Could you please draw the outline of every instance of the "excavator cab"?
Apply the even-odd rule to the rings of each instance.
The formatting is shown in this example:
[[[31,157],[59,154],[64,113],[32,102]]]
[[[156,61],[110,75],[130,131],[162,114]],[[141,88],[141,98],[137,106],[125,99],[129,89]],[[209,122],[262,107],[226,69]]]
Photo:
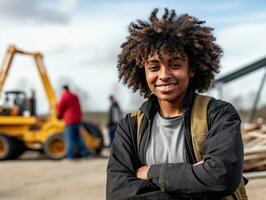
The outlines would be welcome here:
[[[66,147],[63,136],[64,126],[64,122],[57,118],[57,100],[47,74],[43,60],[43,55],[39,52],[28,52],[17,49],[14,45],[10,45],[7,50],[3,65],[0,72],[0,97],[3,96],[3,105],[0,106],[0,160],[11,159],[16,158],[25,152],[25,150],[35,150],[42,151],[49,159],[61,159],[65,157],[66,151]],[[48,116],[42,117],[36,115],[36,104],[35,93],[32,91],[32,95],[29,99],[24,91],[15,91],[15,90],[3,92],[3,86],[6,79],[14,57],[17,54],[33,57],[45,91],[48,100],[50,113]],[[92,124],[83,122],[81,129],[81,135],[88,149],[96,153],[100,153],[103,146],[103,136],[100,130]]]
[[[23,91],[14,90],[10,91],[5,91],[4,94],[4,98],[3,96],[4,101],[2,106],[0,106],[0,116],[29,116],[34,114],[35,106],[34,99],[32,98],[27,98],[27,96],[25,92]]]

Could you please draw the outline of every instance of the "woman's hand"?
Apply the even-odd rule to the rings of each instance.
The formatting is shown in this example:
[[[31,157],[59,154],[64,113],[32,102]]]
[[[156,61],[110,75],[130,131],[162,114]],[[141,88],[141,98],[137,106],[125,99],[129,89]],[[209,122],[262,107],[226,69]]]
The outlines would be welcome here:
[[[144,180],[148,180],[148,171],[150,167],[151,166],[143,166],[139,168],[138,168],[136,172],[137,179],[138,178]]]

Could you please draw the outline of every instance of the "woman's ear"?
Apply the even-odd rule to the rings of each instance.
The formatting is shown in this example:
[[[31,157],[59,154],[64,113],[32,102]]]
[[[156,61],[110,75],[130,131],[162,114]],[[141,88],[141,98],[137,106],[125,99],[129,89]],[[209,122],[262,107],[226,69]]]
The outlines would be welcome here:
[[[147,64],[147,61],[143,59],[141,63],[140,69],[141,68],[145,68]]]
[[[189,77],[192,78],[194,77],[195,73],[195,69],[191,67],[189,69]]]

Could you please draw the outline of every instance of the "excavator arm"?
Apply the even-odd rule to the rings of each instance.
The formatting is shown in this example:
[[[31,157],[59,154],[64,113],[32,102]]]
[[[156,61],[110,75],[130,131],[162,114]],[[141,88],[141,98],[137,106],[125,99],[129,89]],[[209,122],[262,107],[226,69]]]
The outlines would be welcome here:
[[[50,108],[51,116],[51,118],[56,118],[56,110],[57,102],[55,94],[51,84],[49,80],[45,66],[43,61],[43,57],[41,53],[37,51],[32,52],[28,52],[18,49],[13,45],[10,45],[7,50],[4,60],[3,65],[0,72],[0,95],[2,94],[3,86],[7,76],[10,69],[10,67],[14,58],[15,54],[19,54],[28,55],[33,57],[40,76],[41,78],[42,83],[47,96]]]

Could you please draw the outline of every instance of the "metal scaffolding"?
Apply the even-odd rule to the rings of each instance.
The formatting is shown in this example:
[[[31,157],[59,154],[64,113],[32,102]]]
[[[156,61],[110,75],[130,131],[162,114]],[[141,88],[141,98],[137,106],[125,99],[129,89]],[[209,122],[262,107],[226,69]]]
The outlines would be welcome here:
[[[260,69],[264,68],[265,70],[263,77],[259,85],[259,87],[257,91],[255,99],[253,103],[251,111],[248,117],[248,121],[251,122],[254,118],[256,113],[257,107],[263,88],[264,84],[265,86],[266,76],[266,57],[264,58],[259,60],[251,64],[244,67],[229,74],[223,76],[219,78],[214,81],[214,87],[217,87],[219,91],[219,95],[221,99],[223,97],[222,90],[222,86],[226,83],[230,82],[234,80],[244,76],[259,69]]]

